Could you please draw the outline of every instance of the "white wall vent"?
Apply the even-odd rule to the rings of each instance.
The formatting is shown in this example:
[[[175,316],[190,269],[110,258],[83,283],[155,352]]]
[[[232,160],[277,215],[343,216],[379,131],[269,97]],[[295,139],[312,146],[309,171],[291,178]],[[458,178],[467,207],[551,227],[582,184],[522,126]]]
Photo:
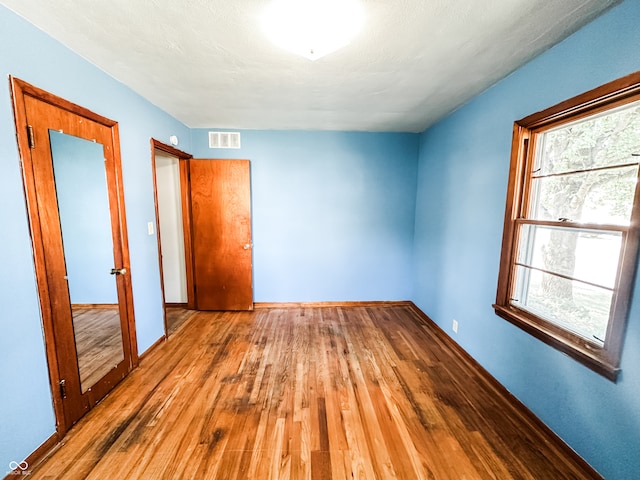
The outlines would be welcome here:
[[[219,132],[209,131],[209,148],[217,148],[240,149],[241,147],[241,143],[240,132]]]

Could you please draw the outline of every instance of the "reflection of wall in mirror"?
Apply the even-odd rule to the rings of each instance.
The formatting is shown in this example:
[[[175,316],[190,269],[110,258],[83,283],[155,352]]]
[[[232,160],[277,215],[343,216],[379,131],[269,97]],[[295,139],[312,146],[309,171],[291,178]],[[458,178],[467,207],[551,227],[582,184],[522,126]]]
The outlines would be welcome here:
[[[70,296],[72,304],[117,304],[117,294],[114,276],[109,274],[114,265],[113,247],[103,148],[101,144],[51,130],[50,136],[55,178]]]

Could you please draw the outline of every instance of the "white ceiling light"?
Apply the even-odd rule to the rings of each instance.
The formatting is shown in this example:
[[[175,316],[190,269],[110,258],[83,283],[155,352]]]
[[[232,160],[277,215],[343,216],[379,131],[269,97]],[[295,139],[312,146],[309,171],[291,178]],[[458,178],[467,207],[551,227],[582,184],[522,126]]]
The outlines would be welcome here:
[[[282,48],[303,56],[311,60],[316,60],[349,44],[361,28],[363,20],[362,9],[356,0],[274,0],[266,9],[263,20],[263,28],[274,43]]]

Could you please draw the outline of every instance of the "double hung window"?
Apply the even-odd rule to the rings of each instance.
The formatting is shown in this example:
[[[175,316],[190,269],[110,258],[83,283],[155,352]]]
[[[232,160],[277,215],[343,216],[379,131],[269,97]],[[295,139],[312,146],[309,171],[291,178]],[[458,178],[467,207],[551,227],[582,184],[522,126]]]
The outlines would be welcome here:
[[[499,315],[614,381],[617,376],[620,356],[637,257],[640,214],[638,187],[640,152],[640,74],[634,74],[519,121],[514,126],[511,167],[497,300],[494,307]]]

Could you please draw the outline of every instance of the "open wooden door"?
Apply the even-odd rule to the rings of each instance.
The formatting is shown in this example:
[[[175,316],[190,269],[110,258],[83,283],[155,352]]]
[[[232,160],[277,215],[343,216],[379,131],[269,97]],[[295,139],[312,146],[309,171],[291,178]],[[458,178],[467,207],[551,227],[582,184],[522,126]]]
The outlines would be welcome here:
[[[48,361],[58,432],[63,434],[130,372],[138,361],[135,334],[120,160],[117,123],[12,77],[12,87],[18,142],[21,156]]]
[[[193,271],[196,303],[195,307],[199,310],[253,310],[251,207],[250,164],[248,160],[199,160],[190,159],[188,165]]]

